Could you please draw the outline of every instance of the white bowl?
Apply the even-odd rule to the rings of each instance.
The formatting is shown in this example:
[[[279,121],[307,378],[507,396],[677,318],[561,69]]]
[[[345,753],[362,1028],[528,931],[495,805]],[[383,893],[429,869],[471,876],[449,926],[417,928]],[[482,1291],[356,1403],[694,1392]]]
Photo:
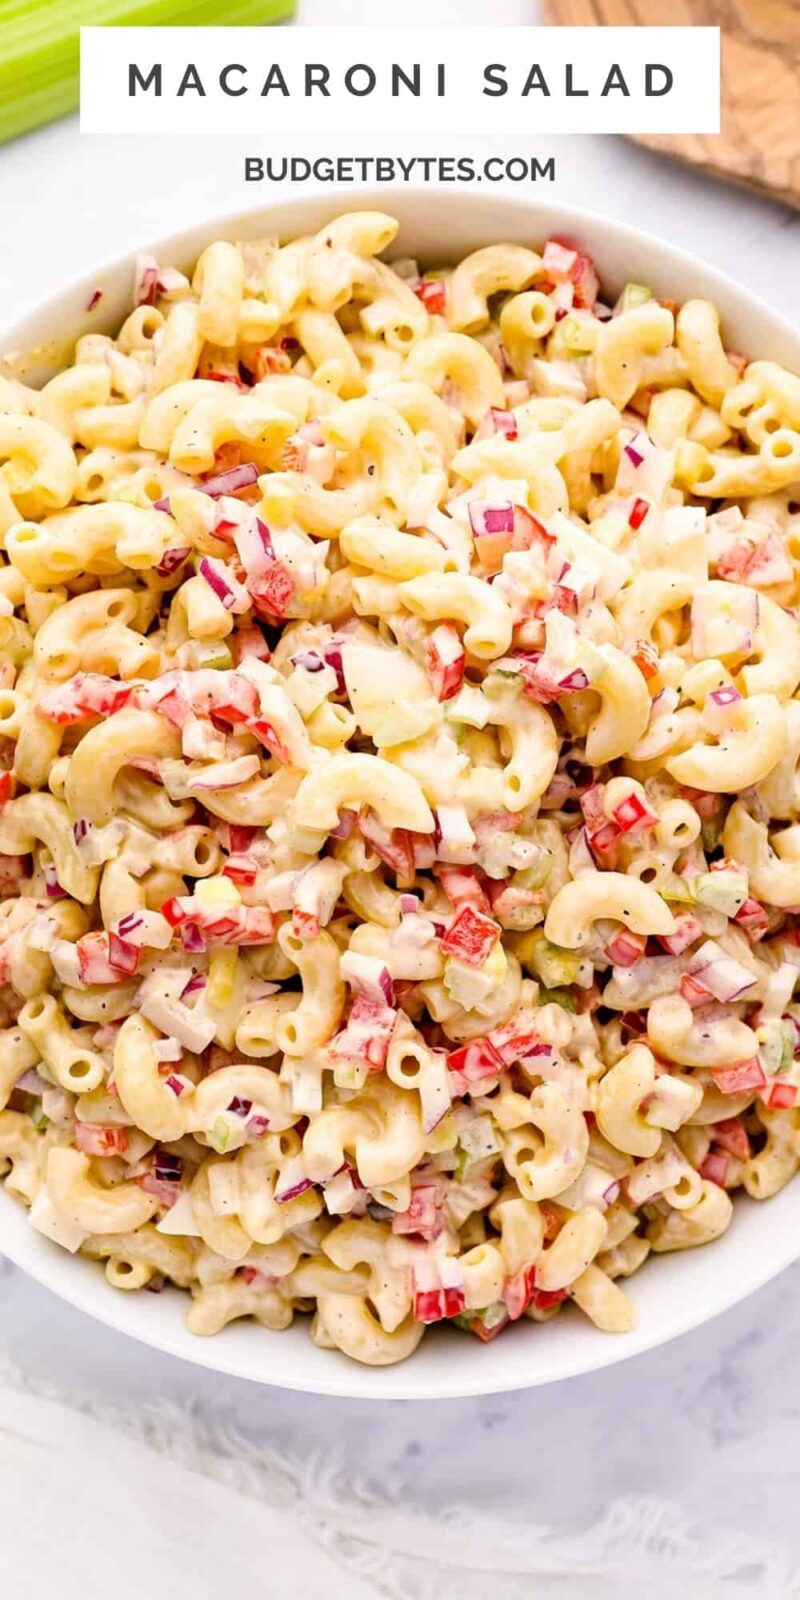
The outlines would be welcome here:
[[[523,1320],[490,1345],[445,1329],[432,1329],[409,1362],[387,1369],[366,1368],[311,1343],[305,1318],[282,1333],[267,1332],[254,1323],[238,1322],[210,1340],[190,1335],[184,1327],[185,1297],[181,1292],[125,1294],[110,1289],[98,1264],[63,1252],[29,1226],[25,1212],[0,1188],[0,1250],[35,1279],[87,1314],[152,1346],[214,1370],[286,1388],[356,1398],[437,1399],[523,1388],[580,1374],[642,1353],[714,1317],[757,1289],[800,1256],[800,1181],[764,1204],[738,1199],[730,1231],[707,1248],[651,1259],[627,1285],[639,1317],[634,1332],[617,1336],[600,1333],[575,1310],[541,1326]],[[285,239],[315,229],[341,211],[374,206],[400,217],[399,250],[433,264],[501,239],[536,245],[550,233],[574,235],[597,261],[603,282],[615,292],[628,280],[648,283],[663,297],[707,296],[721,309],[728,346],[800,369],[800,333],[767,306],[728,278],[676,248],[636,230],[571,208],[480,193],[427,190],[326,191],[204,224],[151,246],[160,262],[184,267],[213,237],[251,238],[274,233]],[[39,383],[68,358],[70,341],[88,328],[105,330],[117,327],[130,307],[132,263],[125,259],[62,291],[11,329],[0,344],[7,353],[33,352],[29,359],[12,362],[16,374]],[[98,286],[104,294],[94,314],[86,314],[87,301]]]

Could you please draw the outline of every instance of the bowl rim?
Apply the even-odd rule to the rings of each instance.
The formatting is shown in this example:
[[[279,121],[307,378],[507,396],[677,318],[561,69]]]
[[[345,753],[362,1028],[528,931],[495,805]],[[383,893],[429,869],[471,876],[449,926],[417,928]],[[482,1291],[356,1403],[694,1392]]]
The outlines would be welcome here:
[[[69,1255],[30,1229],[24,1210],[3,1189],[0,1193],[0,1245],[7,1258],[45,1288],[100,1323],[157,1350],[206,1369],[281,1388],[349,1399],[446,1400],[522,1389],[586,1374],[637,1357],[706,1323],[745,1299],[800,1257],[800,1186],[792,1203],[792,1184],[769,1202],[759,1228],[770,1248],[749,1250],[750,1271],[727,1271],[708,1300],[701,1295],[663,1321],[654,1318],[618,1339],[588,1326],[585,1336],[549,1353],[543,1368],[506,1358],[527,1339],[534,1351],[531,1324],[518,1325],[468,1369],[452,1360],[421,1369],[424,1346],[408,1361],[392,1368],[363,1367],[332,1351],[319,1351],[309,1342],[309,1370],[285,1371],[279,1350],[286,1336],[260,1332],[260,1361],[254,1361],[239,1323],[209,1341],[187,1333],[176,1307],[175,1316],[139,1318],[131,1302],[146,1298],[112,1293],[96,1263],[83,1258],[75,1268]],[[474,214],[476,235],[486,233],[486,215],[497,217],[497,238],[510,215],[535,238],[545,228],[582,235],[604,233],[612,246],[630,247],[633,261],[642,251],[657,258],[668,280],[685,270],[705,284],[704,292],[734,309],[735,315],[762,322],[777,344],[785,339],[790,347],[789,364],[800,370],[800,329],[752,290],[686,249],[645,230],[594,211],[537,196],[471,189],[455,195],[450,187],[432,183],[395,187],[311,185],[174,230],[138,247],[166,261],[187,261],[213,237],[255,237],[269,231],[270,215],[316,217],[317,221],[298,220],[297,229],[320,226],[344,210],[385,209],[413,228],[416,214],[438,196],[459,206],[468,223]],[[23,343],[66,314],[79,330],[88,295],[101,278],[121,282],[137,251],[132,249],[110,258],[47,297],[21,307],[8,329],[0,334],[0,372],[3,350]],[[725,1246],[737,1267],[736,1215],[762,1206],[737,1198],[733,1225],[714,1250]],[[782,1244],[769,1234],[769,1218],[777,1220],[776,1209],[790,1218]],[[91,322],[91,331],[100,331],[103,320]],[[444,1336],[449,1348],[458,1335]],[[447,260],[447,248],[437,258]]]

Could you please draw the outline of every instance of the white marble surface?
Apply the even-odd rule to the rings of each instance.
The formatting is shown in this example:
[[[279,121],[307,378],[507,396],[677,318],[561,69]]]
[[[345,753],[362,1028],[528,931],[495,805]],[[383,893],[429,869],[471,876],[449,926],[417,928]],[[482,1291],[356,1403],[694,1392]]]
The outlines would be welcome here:
[[[674,1345],[594,1376],[523,1394],[437,1405],[358,1405],[255,1388],[160,1356],[91,1323],[12,1271],[0,1277],[0,1340],[34,1375],[109,1396],[184,1399],[258,1437],[307,1455],[326,1447],[341,1452],[353,1474],[366,1474],[426,1506],[453,1501],[508,1507],[526,1520],[583,1525],[618,1495],[646,1493],[673,1497],[701,1526],[748,1530],[783,1544],[800,1569],[800,1521],[795,1510],[800,1482],[800,1386],[797,1376],[799,1265],[746,1304]],[[209,214],[253,203],[241,176],[240,153],[233,141],[80,140],[74,120],[32,135],[0,151],[0,203],[6,224],[0,266],[3,312],[14,315],[68,277],[164,232]],[[615,139],[538,140],[538,155],[555,154],[559,172],[553,195],[642,225],[704,255],[793,314],[800,263],[800,218],[768,202],[693,176]],[[485,6],[457,0],[405,0],[406,21],[485,20]],[[302,6],[303,21],[376,20],[376,3],[312,0]],[[495,0],[491,13],[497,21],[535,20],[535,7],[518,0]]]

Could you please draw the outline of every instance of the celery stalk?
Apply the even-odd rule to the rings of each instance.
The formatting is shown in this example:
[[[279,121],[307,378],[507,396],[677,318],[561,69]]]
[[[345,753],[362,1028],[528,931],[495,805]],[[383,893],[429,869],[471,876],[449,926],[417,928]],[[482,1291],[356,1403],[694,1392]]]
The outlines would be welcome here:
[[[255,25],[277,22],[291,16],[295,0],[245,0],[226,6],[218,0],[155,0],[137,5],[136,0],[0,0],[0,144],[37,125],[64,115],[77,107],[79,88],[79,28],[83,25],[170,25],[174,26]]]

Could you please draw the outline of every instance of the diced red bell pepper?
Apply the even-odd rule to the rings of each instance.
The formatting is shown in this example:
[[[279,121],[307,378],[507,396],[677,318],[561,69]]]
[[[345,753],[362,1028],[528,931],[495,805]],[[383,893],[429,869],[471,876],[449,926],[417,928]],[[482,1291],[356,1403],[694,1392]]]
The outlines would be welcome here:
[[[296,937],[305,940],[311,940],[318,936],[321,926],[318,915],[308,910],[295,906],[292,911],[292,931]]]
[[[231,932],[222,932],[229,920],[223,916],[217,918],[209,917],[203,924],[203,930],[210,942],[223,942],[238,945],[245,945],[271,943],[275,935],[275,922],[271,910],[265,906],[244,906],[235,908],[238,914],[236,926]]]
[[[750,1145],[746,1130],[740,1117],[735,1116],[711,1125],[708,1131],[714,1144],[740,1160],[748,1160],[750,1155]]]
[[[762,1088],[766,1085],[767,1079],[758,1057],[754,1056],[748,1060],[726,1067],[712,1069],[711,1075],[718,1089],[724,1094],[735,1095]]]
[[[448,1071],[458,1075],[468,1086],[489,1078],[499,1076],[505,1067],[503,1057],[487,1035],[473,1040],[449,1052],[447,1058]]]
[[[728,1174],[730,1163],[730,1158],[728,1154],[722,1151],[710,1150],[698,1169],[699,1176],[720,1186],[724,1187]]]
[[[243,852],[229,855],[222,869],[222,874],[235,883],[253,884],[259,871],[259,864],[256,857]]]
[[[709,1003],[713,998],[711,992],[702,983],[700,979],[685,972],[681,977],[679,985],[680,994],[693,1009],[697,1009]]]
[[[637,531],[641,526],[651,508],[649,502],[645,499],[638,497],[634,500],[629,516],[628,521],[630,527],[633,531]]]
[[[525,506],[514,504],[514,524],[512,540],[512,549],[517,552],[532,548],[539,543],[546,552],[556,541],[556,536],[550,532],[544,523]]]
[[[499,925],[491,918],[474,909],[471,905],[463,905],[441,939],[442,950],[448,955],[455,957],[470,965],[479,966],[488,958],[501,932]]]
[[[247,387],[242,381],[238,374],[231,372],[226,373],[218,370],[208,370],[203,375],[206,381],[213,381],[228,384],[234,386],[240,391],[244,391]]]
[[[521,1023],[515,1023],[513,1019],[496,1028],[487,1036],[489,1041],[505,1065],[511,1065],[517,1062],[530,1062],[537,1057],[552,1057],[552,1046],[543,1042],[532,1028]]]
[[[776,1110],[790,1109],[795,1105],[797,1097],[797,1088],[792,1084],[779,1080],[773,1080],[768,1085],[762,1096],[765,1104],[769,1109]]]
[[[279,346],[271,346],[266,344],[259,347],[255,354],[252,369],[256,382],[260,381],[270,375],[291,372],[292,362],[289,352]]]
[[[489,902],[477,872],[470,867],[452,867],[442,866],[438,871],[438,877],[447,896],[456,909],[468,905],[481,912],[489,912]]]
[[[259,831],[257,827],[242,825],[228,824],[228,849],[232,854],[247,853],[255,840]]]
[[[248,658],[254,658],[269,662],[271,658],[271,652],[262,632],[256,624],[251,624],[246,627],[237,629],[232,638],[232,642],[235,661],[240,662]]]
[[[676,929],[671,935],[659,936],[659,941],[664,949],[671,955],[676,956],[680,955],[693,943],[704,934],[704,930],[699,920],[690,912],[676,919]]]
[[[646,937],[623,929],[613,937],[605,947],[605,954],[614,965],[626,968],[630,968],[636,965],[644,954],[646,946]]]
[[[444,1219],[439,1201],[439,1194],[436,1184],[414,1186],[411,1192],[411,1198],[409,1206],[405,1212],[395,1213],[392,1219],[392,1233],[400,1235],[419,1235],[429,1241],[434,1240],[441,1232],[444,1226]]]
[[[11,799],[14,789],[14,774],[9,770],[2,770],[0,773],[0,809]]]
[[[276,561],[256,579],[248,580],[247,587],[257,610],[263,611],[272,617],[279,618],[284,616],[295,592],[295,578],[289,568],[281,561]]]
[[[128,703],[134,692],[134,686],[101,674],[79,672],[67,682],[45,692],[36,705],[37,714],[44,719],[60,725],[75,724],[92,717],[109,717]]]
[[[639,799],[635,793],[631,793],[628,797],[613,808],[613,817],[621,831],[625,833],[640,833],[649,831],[659,822],[657,813]]]
[[[178,927],[188,919],[190,912],[187,902],[192,898],[188,896],[170,896],[160,907],[161,913],[172,927]]]
[[[586,833],[589,846],[598,864],[610,869],[614,868],[618,862],[619,844],[621,829],[618,822],[606,816],[604,805],[604,786],[598,782],[585,789],[580,797],[580,802],[586,826]]]
[[[290,765],[290,753],[274,726],[266,719],[258,717],[248,724],[249,729],[266,747],[275,758],[284,765]]]
[[[535,1283],[535,1264],[530,1264],[506,1281],[503,1292],[503,1300],[508,1311],[510,1320],[517,1320],[529,1308],[544,1310],[565,1300],[569,1294],[567,1289],[551,1291],[537,1289]]]
[[[251,906],[235,905],[214,908],[201,906],[193,896],[170,897],[162,906],[160,910],[172,927],[180,927],[185,947],[192,950],[205,948],[207,944],[242,945],[269,943],[274,939],[275,923],[271,910],[266,906]]]
[[[658,677],[660,668],[660,660],[658,652],[654,644],[648,640],[637,640],[632,659],[644,678],[649,682]]]
[[[547,1310],[567,1299],[569,1292],[567,1288],[549,1291],[534,1288],[528,1308],[542,1311]]]
[[[761,939],[769,930],[769,918],[764,908],[759,901],[749,895],[733,919],[745,932],[751,941],[755,942]]]
[[[425,660],[426,670],[437,699],[442,703],[457,695],[464,681],[466,655],[456,628],[452,624],[444,623],[435,628],[427,640]]]
[[[720,809],[722,804],[722,796],[716,793],[698,790],[692,788],[688,786],[681,786],[678,793],[690,802],[703,821],[707,821],[714,817]]]
[[[413,832],[408,832],[408,844],[411,854],[414,871],[426,871],[431,869],[436,859],[436,848],[433,835],[424,834]]]
[[[345,1026],[332,1040],[329,1047],[332,1057],[358,1063],[364,1063],[373,1071],[383,1071],[397,1014],[393,1007],[369,999],[365,996],[357,995],[353,1003]]]
[[[459,1315],[464,1311],[465,1298],[463,1289],[455,1287],[445,1287],[430,1290],[418,1291],[414,1294],[413,1312],[414,1320],[428,1324],[447,1318]]]
[[[591,258],[569,241],[552,238],[546,241],[543,254],[543,263],[546,274],[556,283],[570,281],[574,287],[574,303],[577,308],[592,309],[599,294],[599,280]]]
[[[414,287],[414,292],[424,305],[431,315],[444,315],[446,308],[446,282],[440,279],[422,278]]]
[[[85,1154],[95,1157],[105,1157],[124,1154],[128,1149],[128,1137],[125,1127],[96,1125],[75,1118],[75,1141],[78,1148]]]
[[[619,852],[620,830],[614,821],[608,821],[594,833],[588,833],[588,840],[591,851],[599,865],[611,870],[618,864]]]
[[[535,1263],[530,1263],[505,1281],[502,1297],[511,1321],[518,1320],[531,1303],[535,1292]]]
[[[81,935],[75,946],[78,958],[79,974],[82,982],[88,985],[119,983],[126,974],[111,963],[109,953],[109,936],[106,932],[98,931]]]

